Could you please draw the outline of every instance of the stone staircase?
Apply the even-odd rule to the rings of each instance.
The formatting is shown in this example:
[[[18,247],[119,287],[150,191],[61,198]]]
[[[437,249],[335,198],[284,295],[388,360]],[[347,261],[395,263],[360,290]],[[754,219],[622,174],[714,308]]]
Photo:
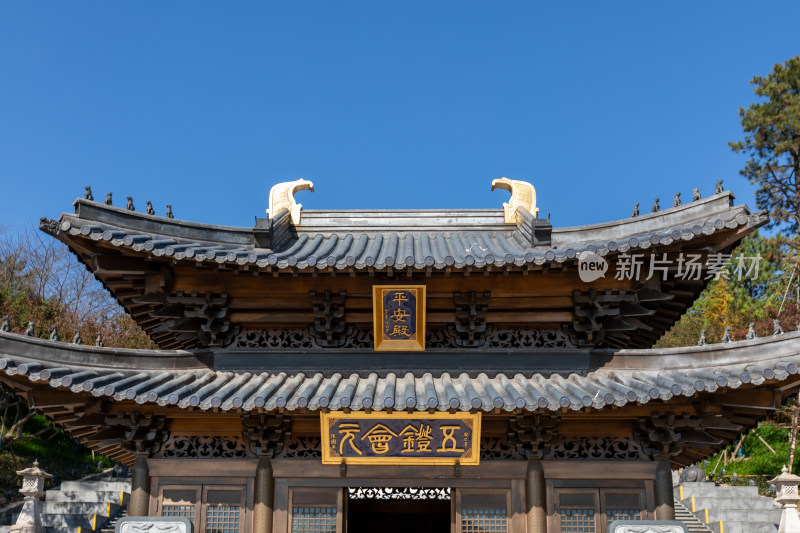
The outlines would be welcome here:
[[[675,519],[681,521],[686,524],[690,533],[711,533],[711,530],[702,522],[680,501],[676,497],[675,504]]]
[[[100,533],[115,533],[115,528],[116,524],[119,519],[127,516],[127,509],[123,508],[120,513],[115,516],[110,520],[106,523]]]
[[[108,533],[113,533],[116,520],[125,515],[131,488],[130,478],[110,478],[112,479],[64,481],[59,488],[47,490],[42,504],[41,522],[46,528],[47,533],[85,533],[93,531]],[[11,526],[0,526],[0,533],[8,533]]]
[[[772,498],[759,496],[757,488],[749,486],[742,487],[718,486],[712,482],[685,482],[674,487],[677,515],[679,502],[703,525],[715,533],[776,533],[780,522],[781,510],[775,507]]]
[[[41,517],[42,523],[47,529],[47,533],[84,533],[88,531],[100,531],[113,519],[119,516],[127,505],[130,494],[130,480],[113,481],[99,480],[97,481],[67,481],[62,483],[59,489],[46,491]]]

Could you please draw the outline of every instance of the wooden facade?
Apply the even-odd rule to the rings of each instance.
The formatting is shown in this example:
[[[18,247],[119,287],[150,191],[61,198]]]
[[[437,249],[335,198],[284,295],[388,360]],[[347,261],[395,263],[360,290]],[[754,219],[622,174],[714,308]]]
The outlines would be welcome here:
[[[41,221],[41,229],[64,242],[157,342],[160,350],[131,350],[71,345],[0,331],[0,379],[85,444],[134,468],[129,515],[186,516],[198,531],[255,533],[392,531],[603,532],[614,519],[671,519],[673,515],[671,468],[693,464],[738,436],[800,385],[800,333],[661,351],[650,347],[692,303],[710,276],[686,276],[687,263],[711,268],[766,218],[734,204],[728,191],[654,214],[593,226],[555,228],[531,214],[536,206],[514,205],[514,182],[506,179],[513,209],[462,211],[302,211],[286,197],[252,228],[212,226],[141,214],[83,199],[76,200],[75,213]],[[414,296],[422,304],[378,313],[386,287]],[[380,330],[383,342],[416,332],[415,344],[389,342],[390,351],[376,350],[376,327],[391,315],[397,324],[417,327]],[[587,279],[581,265],[590,260],[606,265],[606,275]],[[641,273],[624,269],[639,258]]]

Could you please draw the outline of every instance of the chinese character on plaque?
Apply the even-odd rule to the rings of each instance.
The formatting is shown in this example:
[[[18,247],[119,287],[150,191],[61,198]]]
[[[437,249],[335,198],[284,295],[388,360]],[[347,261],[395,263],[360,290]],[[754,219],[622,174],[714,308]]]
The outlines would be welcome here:
[[[401,285],[397,286],[377,285],[373,287],[373,303],[375,350],[384,351],[420,351],[425,349],[425,285]]]
[[[467,466],[479,464],[480,458],[481,413],[418,412],[410,413],[401,412],[385,413],[343,412],[333,411],[320,414],[322,442],[322,464],[413,464],[444,465],[459,464]]]

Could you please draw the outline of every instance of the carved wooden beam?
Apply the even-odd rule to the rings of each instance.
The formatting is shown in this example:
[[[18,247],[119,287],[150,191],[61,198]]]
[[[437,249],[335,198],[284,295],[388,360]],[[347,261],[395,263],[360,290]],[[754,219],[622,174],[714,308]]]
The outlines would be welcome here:
[[[158,265],[147,262],[143,259],[120,255],[112,255],[105,253],[98,253],[92,255],[90,259],[90,264],[94,273],[98,275],[108,274],[117,275],[128,275],[143,274],[150,272],[158,271]]]
[[[760,411],[774,410],[779,408],[781,403],[781,392],[768,389],[739,389],[737,390],[730,390],[721,395],[718,395],[713,398],[712,403],[739,409],[750,410],[756,409]]]

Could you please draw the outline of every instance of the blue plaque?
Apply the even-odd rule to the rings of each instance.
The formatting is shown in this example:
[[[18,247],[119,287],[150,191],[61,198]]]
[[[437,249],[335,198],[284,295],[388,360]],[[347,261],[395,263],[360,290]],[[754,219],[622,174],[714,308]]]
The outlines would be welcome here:
[[[414,351],[425,350],[425,285],[406,285],[392,286],[380,285],[373,287],[373,303],[375,350]]]

